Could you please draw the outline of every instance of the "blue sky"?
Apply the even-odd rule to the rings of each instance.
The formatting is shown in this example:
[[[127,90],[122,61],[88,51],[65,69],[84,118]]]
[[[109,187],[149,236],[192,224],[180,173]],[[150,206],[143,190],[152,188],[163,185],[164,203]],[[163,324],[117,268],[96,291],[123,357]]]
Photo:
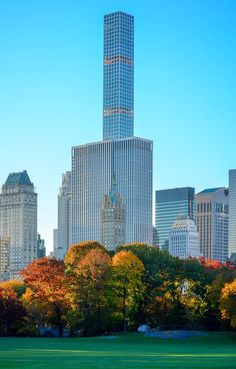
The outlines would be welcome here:
[[[47,249],[52,250],[52,231],[57,225],[57,195],[62,173],[71,168],[71,146],[100,140],[102,136],[102,90],[103,14],[121,10],[135,15],[135,135],[154,140],[154,189],[160,189],[185,186],[194,186],[198,192],[207,187],[228,186],[228,169],[236,168],[236,0],[86,0],[0,0],[0,115],[1,135],[0,158],[0,184],[4,183],[9,172],[19,171],[26,169],[38,192],[38,230],[46,240]]]

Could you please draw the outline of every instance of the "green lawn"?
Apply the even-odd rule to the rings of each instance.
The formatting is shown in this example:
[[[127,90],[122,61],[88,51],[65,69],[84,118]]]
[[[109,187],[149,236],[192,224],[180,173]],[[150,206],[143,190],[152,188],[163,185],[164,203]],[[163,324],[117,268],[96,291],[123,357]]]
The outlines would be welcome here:
[[[236,369],[236,334],[232,333],[211,333],[207,336],[201,337],[194,337],[182,340],[162,340],[155,338],[147,338],[142,335],[132,334],[122,335],[114,338],[110,337],[83,338],[71,339],[31,338],[0,338],[0,368],[49,369],[98,369],[96,368],[110,369],[167,368],[169,369],[174,368],[178,369],[189,368],[194,369],[199,368]]]

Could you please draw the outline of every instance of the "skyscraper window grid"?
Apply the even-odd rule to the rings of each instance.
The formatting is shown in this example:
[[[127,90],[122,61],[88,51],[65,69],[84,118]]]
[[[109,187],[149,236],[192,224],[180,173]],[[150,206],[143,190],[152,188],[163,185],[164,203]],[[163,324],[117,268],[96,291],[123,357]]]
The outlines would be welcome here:
[[[134,17],[119,11],[115,13],[109,14],[104,17],[104,68],[103,123],[103,140],[115,139],[133,136],[133,114],[134,104],[133,100],[134,84]]]
[[[229,241],[228,250],[228,256],[231,257],[236,257],[236,169],[231,169],[233,170],[229,170],[229,238],[228,243]]]

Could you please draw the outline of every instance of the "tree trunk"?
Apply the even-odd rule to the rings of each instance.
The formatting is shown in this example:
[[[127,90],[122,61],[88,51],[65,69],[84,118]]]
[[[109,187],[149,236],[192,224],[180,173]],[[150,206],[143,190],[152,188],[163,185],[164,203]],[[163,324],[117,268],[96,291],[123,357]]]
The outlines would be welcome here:
[[[126,293],[126,289],[124,289],[123,294],[123,329],[124,333],[126,332],[127,328],[126,316],[127,312],[126,301],[127,294]]]

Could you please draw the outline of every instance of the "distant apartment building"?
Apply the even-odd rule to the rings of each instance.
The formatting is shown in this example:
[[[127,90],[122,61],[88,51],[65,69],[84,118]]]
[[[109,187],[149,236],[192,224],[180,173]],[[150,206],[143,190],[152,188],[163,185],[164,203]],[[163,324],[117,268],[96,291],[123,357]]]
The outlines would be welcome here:
[[[11,173],[2,187],[2,192],[0,195],[0,237],[9,239],[9,279],[19,278],[19,272],[30,263],[37,258],[37,195],[34,190],[34,186],[25,170],[24,172]]]
[[[214,259],[223,262],[227,261],[228,254],[228,235],[229,213],[229,192],[227,188],[223,187],[215,188],[206,189],[196,195],[196,223],[200,238],[200,251],[204,258]]]
[[[10,241],[9,237],[0,237],[0,281],[4,281],[9,279],[10,277]]]
[[[165,189],[156,191],[155,202],[155,225],[156,231],[158,235],[159,241],[159,247],[162,249],[169,250],[169,237],[172,226],[179,216],[187,216],[194,221],[195,211],[195,189],[190,187],[185,187],[183,188]]]
[[[37,259],[42,258],[46,256],[46,250],[45,243],[44,239],[42,239],[40,234],[38,234],[37,237]]]
[[[109,250],[115,250],[116,246],[125,244],[125,207],[123,203],[120,195],[118,192],[115,180],[113,179],[112,187],[109,194],[104,196],[104,199],[102,211],[102,244]]]
[[[153,246],[155,247],[159,247],[159,239],[157,230],[155,226],[153,226]]]
[[[54,254],[58,247],[58,229],[53,229],[53,251],[50,251],[50,257],[55,257],[53,256],[57,257]]]
[[[234,170],[229,170],[229,230],[228,251],[228,256],[234,258],[235,261],[236,257],[236,169],[232,169]]]
[[[70,221],[71,213],[71,173],[72,172],[68,171],[62,175],[62,184],[59,190],[58,201],[58,218],[57,239],[56,246],[54,249],[54,256],[59,259],[63,259],[65,256],[70,246],[71,238],[71,219]]]
[[[171,228],[169,239],[169,250],[172,255],[179,258],[184,259],[191,257],[200,257],[199,235],[195,224],[193,220],[188,217],[184,216],[179,216]]]

